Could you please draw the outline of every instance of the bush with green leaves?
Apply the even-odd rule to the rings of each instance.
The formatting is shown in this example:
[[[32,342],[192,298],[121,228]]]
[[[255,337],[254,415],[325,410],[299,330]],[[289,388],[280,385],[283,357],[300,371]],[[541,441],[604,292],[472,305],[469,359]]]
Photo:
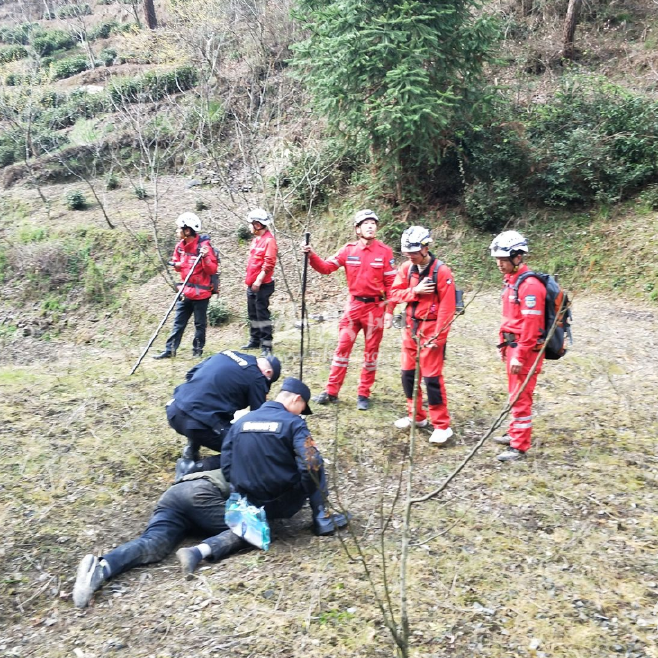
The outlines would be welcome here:
[[[0,141],[0,168],[8,166],[15,163],[17,159],[16,156],[16,148],[14,144],[10,143],[5,143]]]
[[[207,313],[208,315],[208,322],[211,327],[216,327],[230,322],[232,317],[231,309],[228,303],[222,299],[218,298],[210,302]]]
[[[528,138],[532,145],[534,160],[534,171],[529,181],[539,200],[550,206],[563,206],[596,202],[611,203],[618,201],[658,178],[658,100],[632,93],[601,79],[578,76],[564,80],[561,88],[550,102],[531,108],[527,117]]]
[[[42,57],[53,53],[56,51],[69,49],[75,47],[75,42],[72,36],[67,32],[60,30],[48,30],[38,32],[33,35],[31,44],[36,53]]]
[[[117,51],[113,48],[104,48],[99,52],[98,59],[107,67],[108,67],[114,64],[116,60],[118,55]]]
[[[31,33],[39,24],[27,22],[14,26],[0,26],[0,42],[10,44],[16,44],[27,45],[29,42]]]
[[[198,72],[193,66],[185,65],[169,71],[150,71],[140,76],[132,78],[121,78],[113,80],[108,89],[110,99],[116,104],[158,100],[169,94],[181,93],[190,89],[198,83]]]
[[[251,240],[253,236],[252,235],[247,224],[240,224],[236,231],[236,236],[239,242],[245,242]]]
[[[69,4],[59,7],[56,11],[56,16],[61,19],[70,18],[74,18],[84,16],[91,15],[93,12],[89,4],[85,3],[80,4]]]
[[[370,152],[380,177],[412,191],[439,164],[455,125],[471,114],[474,105],[482,102],[483,64],[492,58],[493,45],[497,35],[494,20],[486,13],[476,16],[477,0],[446,0],[440,4],[413,0],[398,3],[367,0],[360,2],[298,0],[296,16],[310,37],[294,46],[294,63],[314,97],[316,107],[327,119],[331,131],[345,142],[357,142],[365,153]]]
[[[120,187],[120,181],[117,175],[111,172],[106,178],[106,189],[109,191],[117,189]]]
[[[142,186],[136,186],[134,189],[135,196],[140,200],[145,200],[148,196],[146,189]]]
[[[52,63],[50,68],[52,77],[57,80],[71,77],[83,71],[87,70],[88,66],[88,61],[86,57],[82,55],[62,59]]]
[[[115,20],[103,22],[91,28],[87,33],[87,38],[89,41],[93,41],[97,39],[105,39],[115,32],[119,31],[121,24]]]
[[[208,210],[210,208],[210,204],[205,200],[200,198],[197,198],[195,202],[195,209],[198,211]]]
[[[20,45],[12,45],[0,48],[0,64],[8,63],[14,61],[22,59],[28,56],[27,50],[24,46]]]
[[[78,190],[70,190],[65,196],[66,207],[70,210],[82,210],[86,208],[87,204],[85,197],[82,191]]]

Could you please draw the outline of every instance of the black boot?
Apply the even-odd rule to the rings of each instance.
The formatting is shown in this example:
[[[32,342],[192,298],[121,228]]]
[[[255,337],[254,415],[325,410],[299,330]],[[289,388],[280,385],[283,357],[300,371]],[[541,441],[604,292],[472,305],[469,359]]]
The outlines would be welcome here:
[[[250,342],[240,347],[240,350],[246,350],[257,349],[260,347],[259,343],[251,341]]]
[[[189,439],[188,438],[188,443],[184,450],[182,454],[182,458],[185,459],[195,461],[195,462],[200,460],[199,445],[195,442]]]
[[[349,514],[336,513],[332,514],[327,513],[324,507],[319,507],[317,513],[314,513],[313,524],[313,531],[316,536],[326,536],[331,535],[337,530],[346,527],[351,517]]]
[[[175,354],[171,352],[166,350],[158,354],[153,356],[152,358],[157,359],[155,360],[172,358]]]
[[[175,472],[175,483],[180,482],[183,478],[185,476],[189,474],[198,472],[204,469],[202,462],[196,462],[190,459],[180,458],[176,461]]]

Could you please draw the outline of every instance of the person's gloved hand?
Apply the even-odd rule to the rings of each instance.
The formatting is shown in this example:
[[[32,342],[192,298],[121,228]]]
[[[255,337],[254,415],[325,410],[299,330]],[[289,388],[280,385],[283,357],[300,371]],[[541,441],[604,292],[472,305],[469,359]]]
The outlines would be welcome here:
[[[520,374],[522,366],[522,364],[519,360],[514,357],[510,359],[510,372],[513,374]]]

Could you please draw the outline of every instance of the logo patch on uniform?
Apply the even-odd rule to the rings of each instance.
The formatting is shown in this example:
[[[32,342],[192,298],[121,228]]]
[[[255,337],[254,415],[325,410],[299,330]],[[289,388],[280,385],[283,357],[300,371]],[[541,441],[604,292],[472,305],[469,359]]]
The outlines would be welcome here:
[[[247,421],[242,424],[241,431],[244,432],[279,432],[281,427],[281,423],[277,422],[259,421]]]
[[[536,296],[534,295],[529,295],[525,297],[524,301],[525,305],[529,308],[533,308],[535,307],[537,302],[536,300]]]
[[[247,361],[230,350],[226,350],[220,353],[231,359],[243,368],[245,368],[249,365]]]

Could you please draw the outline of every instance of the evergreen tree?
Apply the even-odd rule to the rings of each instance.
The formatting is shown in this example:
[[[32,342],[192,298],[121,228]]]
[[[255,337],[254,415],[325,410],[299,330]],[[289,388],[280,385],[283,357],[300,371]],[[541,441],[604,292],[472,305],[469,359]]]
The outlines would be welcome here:
[[[482,98],[482,67],[491,55],[496,32],[492,17],[475,15],[479,0],[324,0],[298,0],[295,15],[307,30],[308,38],[295,46],[294,63],[314,97],[318,111],[327,117],[330,128],[348,141],[369,149],[375,172],[389,182],[394,179],[400,196],[403,187],[415,186],[441,162],[443,152],[452,142],[452,129],[466,120]]]

